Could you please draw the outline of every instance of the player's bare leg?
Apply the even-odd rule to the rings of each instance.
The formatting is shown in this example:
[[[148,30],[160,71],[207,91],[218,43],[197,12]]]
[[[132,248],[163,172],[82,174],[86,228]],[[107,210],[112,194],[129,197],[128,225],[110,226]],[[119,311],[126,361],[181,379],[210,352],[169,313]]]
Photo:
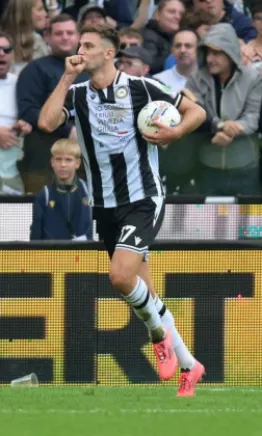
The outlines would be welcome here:
[[[154,285],[150,271],[148,262],[142,262],[139,272],[139,276],[144,280],[154,300],[157,309],[163,324],[171,334],[173,347],[176,354],[181,371],[181,375],[179,379],[179,387],[177,396],[191,396],[195,395],[194,387],[200,381],[206,369],[194,358],[184,343],[179,333],[176,328],[174,318],[171,312],[166,307],[155,291]]]
[[[129,250],[121,249],[116,249],[114,253],[111,261],[109,277],[112,284],[122,295],[125,299],[132,307],[137,316],[144,322],[148,330],[151,339],[153,343],[154,351],[157,359],[159,375],[162,379],[167,380],[173,377],[177,368],[177,359],[173,350],[171,334],[164,327],[152,296],[149,291],[145,281],[139,275],[140,270],[144,255],[133,252]]]

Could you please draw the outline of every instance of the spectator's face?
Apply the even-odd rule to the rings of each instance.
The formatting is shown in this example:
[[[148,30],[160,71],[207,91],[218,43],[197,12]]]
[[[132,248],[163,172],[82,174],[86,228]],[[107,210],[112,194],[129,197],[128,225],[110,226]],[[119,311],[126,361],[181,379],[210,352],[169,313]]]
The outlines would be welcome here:
[[[6,38],[2,37],[0,37],[0,79],[5,79],[8,72],[13,59],[13,49],[11,43]]]
[[[182,17],[185,11],[185,8],[181,2],[177,0],[173,0],[169,2],[165,5],[165,6],[160,12],[156,12],[155,17],[155,18],[158,22],[158,23],[162,30],[168,33],[172,33],[179,29],[180,22]]]
[[[51,161],[51,165],[53,169],[57,179],[60,183],[69,184],[74,180],[76,170],[80,167],[80,163],[81,163],[80,159],[79,159],[75,157],[71,154],[63,153],[57,153],[52,157]]]
[[[121,56],[118,60],[117,62],[117,66],[119,70],[124,72],[128,74],[128,75],[140,77],[145,76],[149,71],[149,66],[144,64],[139,58],[133,58],[125,56]]]
[[[106,21],[105,17],[97,12],[94,11],[87,14],[84,19],[82,24],[85,25],[91,26],[96,25],[102,25],[106,23]]]
[[[53,54],[58,56],[65,57],[75,54],[76,52],[79,40],[79,35],[77,31],[76,24],[74,21],[65,21],[67,22],[55,23],[53,24],[51,30],[49,38],[49,43]]]
[[[232,62],[229,58],[223,51],[215,50],[211,48],[208,48],[207,53],[206,61],[208,70],[211,75],[217,75],[221,76],[223,75],[227,75],[231,72],[232,66]]]
[[[128,47],[133,46],[142,46],[142,40],[138,38],[130,36],[124,35],[122,36],[120,36],[120,49],[123,50]]]
[[[257,31],[259,35],[262,35],[262,11],[260,12],[255,13],[254,17],[253,18],[253,24]]]
[[[201,12],[202,11],[210,15],[211,18],[220,18],[224,7],[224,3],[223,0],[193,0],[193,3],[196,10]]]
[[[34,27],[37,30],[42,30],[46,28],[47,27],[48,19],[48,15],[44,7],[42,0],[35,0],[33,4],[32,13],[32,19]]]
[[[91,33],[85,33],[81,36],[80,41],[80,46],[78,52],[79,56],[80,54],[85,63],[85,71],[93,73],[102,68],[107,61],[113,61],[115,56],[115,51],[110,42],[103,39],[98,34],[89,32]]]
[[[173,53],[177,61],[177,64],[180,64],[182,66],[190,66],[196,64],[197,54],[197,39],[196,35],[192,32],[188,31],[184,31],[178,33],[175,37],[173,43]]]

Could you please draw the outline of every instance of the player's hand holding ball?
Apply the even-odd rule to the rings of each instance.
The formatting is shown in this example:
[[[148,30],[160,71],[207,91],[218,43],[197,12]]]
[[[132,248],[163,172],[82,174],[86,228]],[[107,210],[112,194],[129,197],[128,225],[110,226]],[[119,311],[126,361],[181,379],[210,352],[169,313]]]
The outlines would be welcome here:
[[[85,67],[85,63],[83,57],[80,55],[75,55],[66,58],[66,74],[76,76],[83,72],[83,71]]]
[[[181,121],[181,116],[177,109],[171,104],[167,102],[163,101],[153,101],[146,105],[140,112],[138,116],[138,127],[144,139],[149,143],[158,145],[163,148],[167,148],[169,143],[175,140],[180,139],[181,135],[179,128],[175,128],[177,127]]]

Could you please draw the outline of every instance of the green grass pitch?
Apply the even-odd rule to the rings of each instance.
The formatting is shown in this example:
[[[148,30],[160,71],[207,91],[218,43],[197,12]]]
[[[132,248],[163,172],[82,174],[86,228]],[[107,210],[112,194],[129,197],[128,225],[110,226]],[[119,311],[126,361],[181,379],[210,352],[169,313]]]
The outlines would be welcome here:
[[[134,387],[112,388],[95,387],[91,388],[75,387],[69,388],[41,387],[32,389],[26,388],[18,388],[14,389],[7,387],[0,389],[0,436],[141,436],[250,436],[262,436],[262,388],[228,388],[223,389],[202,387],[198,388],[196,398],[176,398],[176,388],[162,386],[160,387]]]

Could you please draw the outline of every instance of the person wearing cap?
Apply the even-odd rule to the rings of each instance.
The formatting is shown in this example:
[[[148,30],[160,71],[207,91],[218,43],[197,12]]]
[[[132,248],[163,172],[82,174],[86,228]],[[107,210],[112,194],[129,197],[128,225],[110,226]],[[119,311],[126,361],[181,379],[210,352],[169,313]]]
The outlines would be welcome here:
[[[149,77],[149,73],[151,64],[152,64],[152,60],[150,52],[143,47],[139,46],[130,46],[123,50],[120,50],[116,63],[116,65],[119,70],[124,72],[131,76],[144,77],[144,76]]]
[[[97,6],[105,8],[107,24],[114,28],[122,29],[120,28],[131,26],[136,29],[142,29],[146,24],[150,15],[151,4],[151,0],[61,0],[64,12],[68,13],[74,17],[77,20],[81,19],[81,15],[87,6]]]
[[[107,23],[107,15],[105,9],[101,7],[97,6],[87,6],[82,12],[82,14],[80,11],[80,15],[79,26],[81,27],[85,25],[91,26],[96,25],[102,25]]]
[[[241,57],[241,52],[236,32],[229,23],[221,23],[210,27],[199,47],[198,71],[187,81],[186,86],[195,94],[198,103],[204,107],[208,115],[207,120],[199,131],[203,132],[199,137],[201,170],[200,181],[202,193],[206,195],[225,195],[234,196],[240,194],[254,195],[260,193],[259,178],[259,151],[255,139],[255,133],[258,129],[259,115],[262,96],[262,79],[258,72],[242,64]]]

